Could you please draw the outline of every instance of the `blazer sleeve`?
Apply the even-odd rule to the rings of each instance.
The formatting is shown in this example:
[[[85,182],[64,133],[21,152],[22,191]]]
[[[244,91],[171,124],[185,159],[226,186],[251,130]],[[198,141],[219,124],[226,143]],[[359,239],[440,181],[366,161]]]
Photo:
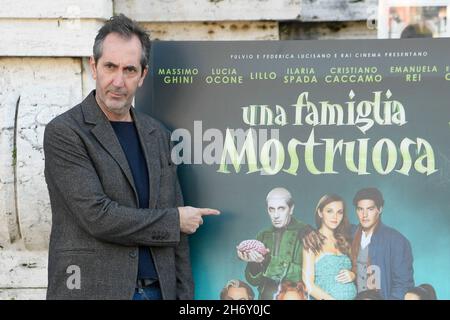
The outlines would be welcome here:
[[[69,125],[62,121],[52,121],[46,127],[44,135],[45,171],[46,182],[51,195],[52,208],[60,208],[69,213],[82,229],[99,240],[129,246],[176,246],[180,241],[179,213],[177,208],[147,209],[141,209],[124,206],[109,198],[105,193],[94,166],[86,149],[83,142],[76,132]],[[164,236],[155,237],[155,234],[161,234],[162,229]]]
[[[192,273],[191,263],[190,258],[190,252],[188,235],[184,233],[180,233],[180,240],[179,244],[175,248],[175,252],[176,282],[177,280],[176,289],[176,298],[179,300],[194,300],[194,283]],[[178,178],[176,180],[176,192],[175,196],[176,200],[176,206],[181,208],[184,204],[182,192]],[[172,150],[173,145],[169,140],[169,150]]]
[[[412,250],[409,241],[401,235],[397,235],[395,241],[391,241],[392,245],[392,276],[391,291],[389,295],[389,300],[403,300],[406,293],[410,288],[414,287],[413,270],[413,259]]]

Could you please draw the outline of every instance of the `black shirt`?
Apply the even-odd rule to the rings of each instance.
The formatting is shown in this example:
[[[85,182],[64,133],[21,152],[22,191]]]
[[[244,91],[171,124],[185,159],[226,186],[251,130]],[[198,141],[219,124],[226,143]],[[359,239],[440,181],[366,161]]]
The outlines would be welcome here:
[[[137,131],[134,122],[110,121],[124,152],[131,170],[139,201],[139,208],[149,208],[149,196],[150,192],[149,187],[149,177],[147,165]],[[158,278],[153,259],[149,248],[145,246],[139,246],[138,279],[156,279]]]

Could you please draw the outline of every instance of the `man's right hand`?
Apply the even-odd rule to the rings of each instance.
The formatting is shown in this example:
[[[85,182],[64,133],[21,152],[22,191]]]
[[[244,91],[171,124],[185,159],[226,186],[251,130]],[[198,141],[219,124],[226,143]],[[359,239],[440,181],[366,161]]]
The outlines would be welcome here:
[[[187,234],[191,234],[195,233],[199,226],[203,224],[203,220],[202,217],[206,215],[219,215],[220,211],[214,209],[206,208],[198,208],[187,206],[185,207],[180,207],[178,208],[180,220],[180,228],[182,232]]]

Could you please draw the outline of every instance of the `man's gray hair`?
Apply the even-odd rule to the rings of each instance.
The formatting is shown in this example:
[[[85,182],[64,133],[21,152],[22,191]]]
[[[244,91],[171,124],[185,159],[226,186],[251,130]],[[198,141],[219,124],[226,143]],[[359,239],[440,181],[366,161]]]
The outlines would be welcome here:
[[[148,33],[142,28],[134,21],[122,14],[111,17],[99,30],[94,42],[93,51],[93,55],[96,64],[102,55],[102,50],[103,42],[107,35],[111,33],[116,33],[126,39],[130,39],[134,35],[136,35],[140,41],[142,48],[142,53],[140,61],[142,71],[148,66],[150,53],[150,41]]]

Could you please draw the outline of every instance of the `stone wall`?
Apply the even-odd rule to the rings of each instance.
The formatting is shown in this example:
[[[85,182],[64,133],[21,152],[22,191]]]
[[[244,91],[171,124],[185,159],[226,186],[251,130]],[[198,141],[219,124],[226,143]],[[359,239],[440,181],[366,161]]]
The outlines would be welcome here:
[[[123,13],[140,22],[151,34],[152,39],[165,40],[254,40],[372,38],[376,37],[376,31],[366,24],[366,20],[374,17],[377,0],[156,0],[41,0],[37,1],[17,0],[0,0],[0,28],[1,32],[0,51],[0,299],[44,299],[47,282],[47,251],[51,220],[49,201],[43,174],[44,162],[42,146],[43,132],[46,124],[54,117],[81,101],[94,86],[87,63],[97,31],[104,21],[114,14]]]

